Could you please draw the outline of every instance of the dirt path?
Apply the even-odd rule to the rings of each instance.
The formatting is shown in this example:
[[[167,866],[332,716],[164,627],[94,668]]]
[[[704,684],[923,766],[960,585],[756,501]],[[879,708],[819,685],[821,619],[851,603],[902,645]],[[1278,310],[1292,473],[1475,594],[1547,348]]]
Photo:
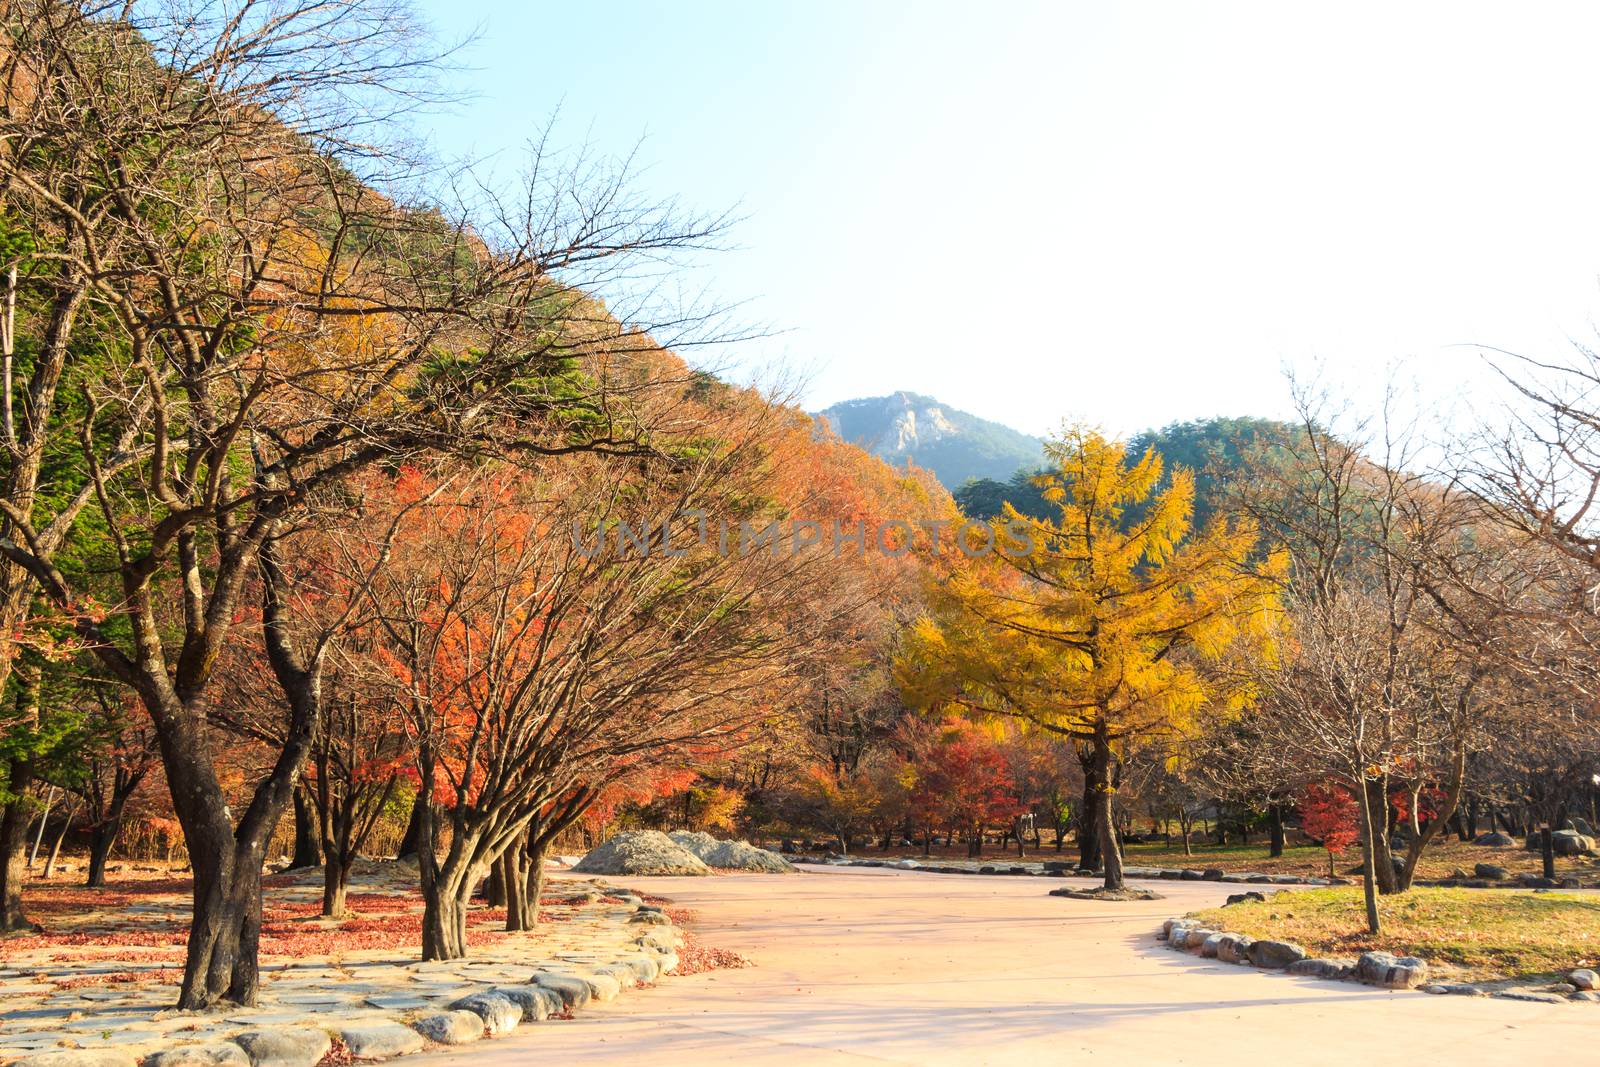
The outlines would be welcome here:
[[[1168,952],[1151,939],[1161,917],[1219,903],[1231,885],[1159,882],[1168,901],[1105,905],[1046,896],[1050,884],[1034,878],[938,876],[878,869],[811,869],[801,874],[625,880],[697,911],[696,927],[706,944],[742,952],[759,966],[666,980],[568,1023],[544,1025],[455,1054],[408,1062],[500,1067],[540,1064],[720,1065],[773,1064],[1227,1064],[1440,1063],[1458,1067],[1584,1063],[1600,1054],[1600,1005],[1544,1005],[1403,993],[1269,974]]]

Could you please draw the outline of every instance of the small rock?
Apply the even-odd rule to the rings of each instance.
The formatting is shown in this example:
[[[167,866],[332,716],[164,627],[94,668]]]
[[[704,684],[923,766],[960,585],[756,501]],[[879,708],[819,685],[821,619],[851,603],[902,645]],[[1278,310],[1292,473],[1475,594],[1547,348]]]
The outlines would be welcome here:
[[[641,907],[629,917],[629,922],[634,924],[657,925],[671,925],[671,919],[660,910]]]
[[[1247,950],[1247,955],[1251,963],[1258,967],[1268,969],[1282,969],[1295,962],[1306,958],[1306,951],[1297,944],[1272,940],[1256,940],[1251,943]]]
[[[1486,863],[1477,863],[1474,868],[1474,877],[1493,880],[1502,880],[1509,876],[1505,867]]]
[[[1563,1003],[1567,998],[1556,994],[1527,989],[1514,988],[1495,991],[1490,995],[1496,998],[1545,1003]]]
[[[1472,843],[1479,846],[1490,847],[1514,847],[1516,843],[1515,839],[1503,833],[1497,832],[1490,832],[1478,836]]]
[[[1445,995],[1486,996],[1485,990],[1470,983],[1430,983],[1417,987],[1420,991],[1431,994]]]
[[[1600,1002],[1600,992],[1589,990],[1578,990],[1569,995],[1569,999],[1579,1001],[1596,1002]]]
[[[1203,958],[1217,958],[1221,941],[1231,935],[1224,933],[1214,933],[1205,939],[1199,947],[1199,955]]]
[[[1356,976],[1362,983],[1392,989],[1405,989],[1424,984],[1427,978],[1428,966],[1424,961],[1414,957],[1398,957],[1382,952],[1368,952],[1361,955],[1356,966]]]
[[[1583,991],[1595,990],[1600,987],[1600,977],[1594,970],[1586,969],[1578,969],[1570,972],[1567,976],[1567,981],[1577,989]]]
[[[437,1043],[451,1045],[462,1044],[479,1040],[484,1036],[485,1020],[474,1012],[462,1010],[453,1010],[421,1017],[411,1023],[412,1028],[424,1037]]]
[[[1264,902],[1266,898],[1260,891],[1247,891],[1246,892],[1235,894],[1230,894],[1226,900],[1224,906],[1230,906],[1242,903],[1251,902]]]
[[[497,1036],[515,1029],[522,1017],[521,1007],[509,998],[499,993],[487,991],[472,994],[455,1001],[449,1006],[452,1011],[468,1011],[480,1016],[490,1037]]]
[[[327,1033],[319,1029],[304,1028],[280,1028],[242,1033],[234,1036],[233,1040],[244,1050],[254,1067],[314,1067],[331,1048],[331,1041]]]
[[[1204,944],[1206,940],[1218,933],[1216,930],[1203,927],[1194,927],[1186,931],[1184,947],[1193,950],[1197,950]]]
[[[423,1038],[417,1031],[395,1022],[376,1021],[370,1023],[342,1026],[335,1031],[353,1057],[367,1059],[386,1059],[418,1052],[423,1046]]]

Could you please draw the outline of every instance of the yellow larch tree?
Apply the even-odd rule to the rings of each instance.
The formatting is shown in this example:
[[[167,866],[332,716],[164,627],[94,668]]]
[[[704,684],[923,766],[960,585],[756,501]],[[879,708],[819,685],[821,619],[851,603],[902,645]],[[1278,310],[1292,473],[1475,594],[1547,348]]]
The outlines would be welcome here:
[[[1013,718],[1040,730],[1069,737],[1091,749],[1095,836],[1102,848],[1106,891],[1122,891],[1122,865],[1111,813],[1116,769],[1129,738],[1182,728],[1200,715],[1225,713],[1253,699],[1243,673],[1214,669],[1224,659],[1272,656],[1280,617],[1276,593],[1286,564],[1279,553],[1262,554],[1258,529],[1247,520],[1222,515],[1203,531],[1192,530],[1193,477],[1181,467],[1166,474],[1161,456],[1152,450],[1131,461],[1123,443],[1088,428],[1070,428],[1046,445],[1052,469],[1038,480],[1059,516],[1041,520],[1022,515],[1009,505],[989,524],[964,531],[972,556],[959,555],[930,591],[928,611],[909,628],[895,667],[907,703],[935,712],[956,707],[976,716]]]

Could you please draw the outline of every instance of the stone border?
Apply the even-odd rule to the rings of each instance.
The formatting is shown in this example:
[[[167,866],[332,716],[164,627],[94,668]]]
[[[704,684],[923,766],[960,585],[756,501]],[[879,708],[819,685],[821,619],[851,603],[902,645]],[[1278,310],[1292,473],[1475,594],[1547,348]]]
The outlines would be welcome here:
[[[911,859],[891,860],[855,859],[847,857],[809,856],[789,856],[791,863],[830,866],[875,867],[939,874],[1103,878],[1103,873],[1078,870],[1071,862],[1059,860],[1044,860],[1040,870],[1021,865],[987,864],[974,868],[922,863]],[[1220,869],[1164,868],[1124,866],[1124,876],[1128,878],[1219,882],[1234,884],[1253,884],[1327,886],[1351,884],[1347,879],[1250,872],[1227,872]]]
[[[524,985],[487,985],[450,1003],[445,1010],[425,1009],[385,1014],[375,1011],[346,1021],[331,1013],[325,1024],[247,1028],[224,1039],[203,1043],[179,1044],[150,1053],[118,1048],[64,1048],[0,1055],[8,1067],[314,1067],[335,1050],[334,1041],[355,1060],[376,1061],[507,1034],[523,1023],[566,1017],[594,1002],[608,1002],[625,990],[653,982],[677,969],[683,936],[661,906],[645,904],[637,893],[615,890],[624,903],[635,906],[626,921],[641,928],[631,942],[637,951],[607,964],[560,973],[533,973]]]
[[[1397,957],[1385,952],[1367,952],[1356,958],[1313,958],[1298,944],[1212,929],[1189,917],[1166,919],[1155,937],[1176,951],[1190,952],[1203,958],[1320,979],[1355,982],[1391,990],[1413,989],[1423,993],[1483,996],[1554,1004],[1572,1001],[1600,1002],[1600,979],[1593,970],[1581,969],[1570,972],[1564,981],[1534,985],[1508,980],[1477,983],[1428,982],[1429,964],[1417,957]]]
[[[793,855],[788,857],[794,864],[886,868],[940,874],[1102,878],[1104,873],[1078,870],[1071,862],[1058,860],[1042,860],[1042,870],[1015,864],[985,864],[976,868],[924,863],[911,859],[889,860],[826,856]],[[1124,866],[1124,876],[1128,878],[1217,882],[1235,884],[1291,885],[1319,887],[1356,884],[1354,879],[1251,872],[1228,872],[1218,868],[1166,868]],[[1557,880],[1522,872],[1499,880],[1479,877],[1414,880],[1413,885],[1432,888],[1547,889],[1600,888],[1600,880],[1586,886],[1578,877],[1570,876]]]

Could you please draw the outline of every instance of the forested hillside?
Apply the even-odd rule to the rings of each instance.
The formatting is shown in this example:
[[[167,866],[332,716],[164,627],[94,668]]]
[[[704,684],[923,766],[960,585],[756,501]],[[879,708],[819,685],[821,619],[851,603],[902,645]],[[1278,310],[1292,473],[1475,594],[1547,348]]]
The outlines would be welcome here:
[[[1296,429],[1285,423],[1255,418],[1219,418],[1173,424],[1137,435],[1128,442],[1129,453],[1136,456],[1153,447],[1170,467],[1179,466],[1195,473],[1195,522],[1203,526],[1217,510],[1219,493],[1229,480],[1243,473],[1245,461],[1255,451],[1280,447]],[[1035,479],[1044,469],[1036,465],[1019,468],[1007,478],[975,478],[955,487],[955,497],[964,514],[974,518],[992,518],[1000,514],[1003,504],[1009,502],[1021,512],[1036,518],[1048,517],[1052,510]]]

